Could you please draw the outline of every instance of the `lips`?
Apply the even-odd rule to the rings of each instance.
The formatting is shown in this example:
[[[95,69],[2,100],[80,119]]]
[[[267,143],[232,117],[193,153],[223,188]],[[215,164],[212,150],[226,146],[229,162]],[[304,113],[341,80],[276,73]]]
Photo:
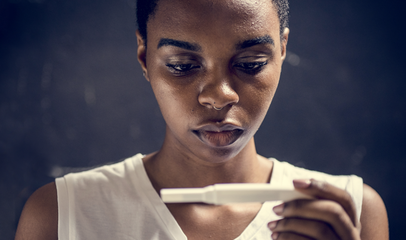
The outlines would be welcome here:
[[[234,125],[230,124],[226,124],[221,126],[217,126],[213,124],[209,124],[202,127],[198,129],[193,131],[199,138],[200,140],[209,145],[215,147],[224,147],[232,144],[242,135],[243,131],[242,129]]]

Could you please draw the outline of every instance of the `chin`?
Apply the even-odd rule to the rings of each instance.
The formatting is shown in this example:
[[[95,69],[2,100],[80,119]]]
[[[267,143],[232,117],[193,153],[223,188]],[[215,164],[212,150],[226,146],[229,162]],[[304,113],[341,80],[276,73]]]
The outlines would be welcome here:
[[[246,145],[242,146],[237,143],[239,142],[241,145],[240,141],[238,141],[234,143],[228,146],[220,147],[209,147],[209,149],[204,153],[203,154],[202,159],[210,163],[225,163],[232,159],[242,152],[246,146]]]

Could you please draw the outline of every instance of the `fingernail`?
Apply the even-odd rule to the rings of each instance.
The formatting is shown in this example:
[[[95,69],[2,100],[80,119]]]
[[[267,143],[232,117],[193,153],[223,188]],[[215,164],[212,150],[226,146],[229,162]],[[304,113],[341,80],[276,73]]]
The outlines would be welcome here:
[[[311,182],[309,179],[295,179],[294,181],[293,179],[293,184],[295,188],[308,188],[310,186]]]
[[[271,236],[273,240],[276,240],[278,238],[279,234],[280,233],[275,232],[274,234],[273,232]]]
[[[273,208],[273,211],[276,213],[274,214],[281,215],[282,213],[284,208],[284,204],[283,203],[279,205],[278,205]]]
[[[277,223],[277,221],[272,221],[274,222],[270,222],[268,223],[268,227],[271,231],[272,230],[276,227]]]

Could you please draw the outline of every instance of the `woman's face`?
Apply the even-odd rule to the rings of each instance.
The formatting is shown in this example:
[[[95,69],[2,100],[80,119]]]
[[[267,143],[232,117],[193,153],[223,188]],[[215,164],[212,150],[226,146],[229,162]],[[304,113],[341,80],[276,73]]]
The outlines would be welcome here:
[[[224,162],[240,153],[250,141],[264,119],[277,87],[286,48],[286,41],[281,43],[279,33],[279,20],[271,0],[246,1],[242,0],[160,0],[155,13],[147,23],[147,50],[142,45],[142,38],[138,35],[139,46],[138,53],[139,59],[153,90],[167,125],[165,144],[171,144],[171,149],[176,149],[209,162]]]

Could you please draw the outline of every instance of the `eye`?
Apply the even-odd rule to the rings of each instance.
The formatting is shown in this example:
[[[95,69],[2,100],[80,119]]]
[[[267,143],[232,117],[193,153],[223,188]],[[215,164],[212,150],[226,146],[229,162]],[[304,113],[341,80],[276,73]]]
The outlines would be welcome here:
[[[254,75],[261,71],[265,65],[269,62],[265,61],[261,61],[263,62],[242,62],[234,64],[234,67],[248,74],[253,75]]]
[[[191,64],[192,63],[184,64],[177,64],[179,63],[173,64],[168,64],[170,63],[166,64],[166,65],[171,73],[175,74],[176,75],[185,75],[194,69],[197,69],[201,67],[199,65]]]

